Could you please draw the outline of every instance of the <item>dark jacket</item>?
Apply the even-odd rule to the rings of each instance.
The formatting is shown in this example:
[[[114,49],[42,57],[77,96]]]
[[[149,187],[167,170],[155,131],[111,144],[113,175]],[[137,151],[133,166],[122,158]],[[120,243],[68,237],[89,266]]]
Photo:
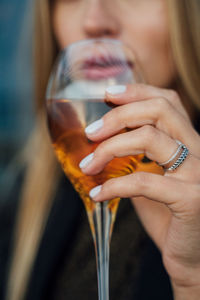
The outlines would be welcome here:
[[[48,221],[46,228],[38,253],[34,266],[25,300],[79,300],[98,299],[97,292],[97,284],[94,248],[90,231],[85,211],[82,203],[78,196],[67,179],[63,176]],[[112,238],[111,247],[110,276],[110,299],[125,300],[169,300],[173,299],[169,279],[163,267],[159,252],[151,240],[145,233],[139,221],[129,200],[123,199],[120,204]],[[9,257],[11,253],[11,243],[14,223],[17,206],[16,195],[14,191],[13,198],[8,203],[1,208],[0,228],[1,232],[0,255],[0,278],[1,280],[0,299],[3,299],[3,295],[6,282],[8,262]]]

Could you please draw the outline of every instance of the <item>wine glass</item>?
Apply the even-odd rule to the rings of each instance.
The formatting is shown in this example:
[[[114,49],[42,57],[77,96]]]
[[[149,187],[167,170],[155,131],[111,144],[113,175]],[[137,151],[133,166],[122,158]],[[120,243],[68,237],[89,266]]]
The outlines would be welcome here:
[[[110,178],[126,175],[135,171],[142,159],[144,155],[130,156],[119,158],[114,158],[104,169],[100,174],[92,176],[84,175],[79,167],[80,161],[86,156],[93,152],[99,143],[94,143],[87,139],[84,130],[86,126],[100,118],[111,109],[110,103],[105,103],[105,90],[108,86],[115,85],[131,84],[142,81],[140,73],[138,69],[134,54],[128,47],[122,44],[119,40],[98,38],[100,39],[95,39],[83,40],[70,45],[62,51],[51,74],[47,90],[46,103],[48,119],[48,124],[53,146],[58,159],[65,173],[70,180],[82,199],[86,209],[95,245],[97,264],[98,284],[99,300],[109,300],[109,255],[110,239],[118,205],[119,198],[101,203],[94,203],[89,196],[89,191],[96,186],[100,185]]]

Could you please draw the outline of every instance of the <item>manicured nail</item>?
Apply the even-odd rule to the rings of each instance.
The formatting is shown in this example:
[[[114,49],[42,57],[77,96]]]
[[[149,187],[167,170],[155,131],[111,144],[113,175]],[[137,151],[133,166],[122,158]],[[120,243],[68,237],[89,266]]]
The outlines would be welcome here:
[[[85,128],[86,135],[87,134],[93,134],[97,132],[97,131],[103,127],[103,119],[100,119],[92,123],[88,126]]]
[[[126,91],[126,86],[122,85],[116,85],[114,86],[108,86],[110,87],[106,88],[106,92],[112,95],[115,95],[123,93]]]
[[[91,198],[95,198],[100,192],[102,187],[102,185],[98,185],[100,186],[97,186],[90,191],[89,195]]]
[[[79,166],[81,169],[84,168],[89,165],[92,160],[93,160],[94,154],[95,153],[92,153],[90,154],[83,159],[80,163]]]

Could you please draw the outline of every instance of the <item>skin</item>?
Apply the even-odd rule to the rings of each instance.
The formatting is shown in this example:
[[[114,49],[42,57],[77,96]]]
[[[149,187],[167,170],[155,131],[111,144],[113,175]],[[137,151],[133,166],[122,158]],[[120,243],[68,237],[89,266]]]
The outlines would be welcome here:
[[[166,171],[163,176],[155,174],[140,172],[107,181],[101,187],[99,194],[94,197],[94,201],[102,201],[116,197],[130,197],[147,231],[160,249],[165,267],[170,277],[176,300],[200,299],[200,158],[200,138],[198,134],[193,128],[187,112],[182,105],[182,100],[177,92],[170,89],[176,79],[176,70],[174,65],[169,42],[168,21],[166,4],[165,0],[57,0],[54,5],[53,14],[53,28],[59,47],[63,48],[73,42],[88,38],[106,37],[119,39],[130,47],[136,55],[145,79],[148,84],[141,84],[129,85],[124,93],[115,95],[106,93],[107,100],[119,105],[103,116],[103,127],[87,137],[93,141],[102,141],[95,151],[93,160],[82,171],[90,175],[99,173],[112,158],[143,153],[149,158],[159,163],[168,160],[178,147],[175,140],[179,140],[187,146],[190,153],[182,165],[173,172]],[[118,133],[126,126],[133,130],[122,134]]]
[[[61,49],[72,43],[87,38],[106,37],[119,39],[133,50],[142,69],[145,82],[161,87],[166,87],[170,86],[174,79],[175,75],[175,70],[169,44],[169,36],[167,22],[166,8],[163,0],[73,0],[57,0],[55,3],[53,17],[53,26],[56,38]]]

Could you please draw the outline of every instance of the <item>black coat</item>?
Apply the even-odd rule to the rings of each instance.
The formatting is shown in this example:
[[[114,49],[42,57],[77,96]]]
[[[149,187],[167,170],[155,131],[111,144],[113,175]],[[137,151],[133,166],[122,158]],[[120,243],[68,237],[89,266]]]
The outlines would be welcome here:
[[[47,224],[34,266],[25,300],[79,300],[98,299],[97,292],[97,285],[94,249],[86,214],[81,201],[69,182],[66,178],[62,178]],[[169,300],[173,299],[169,279],[163,267],[159,252],[151,240],[145,233],[139,221],[129,200],[123,199],[120,204],[112,239],[111,246],[110,279],[110,299],[125,300]],[[15,191],[12,198],[0,209],[0,232],[1,236],[0,249],[0,278],[1,282],[0,287],[0,299],[3,299],[7,275],[7,270],[11,247],[13,228],[17,206],[17,202],[15,199],[17,192]]]

